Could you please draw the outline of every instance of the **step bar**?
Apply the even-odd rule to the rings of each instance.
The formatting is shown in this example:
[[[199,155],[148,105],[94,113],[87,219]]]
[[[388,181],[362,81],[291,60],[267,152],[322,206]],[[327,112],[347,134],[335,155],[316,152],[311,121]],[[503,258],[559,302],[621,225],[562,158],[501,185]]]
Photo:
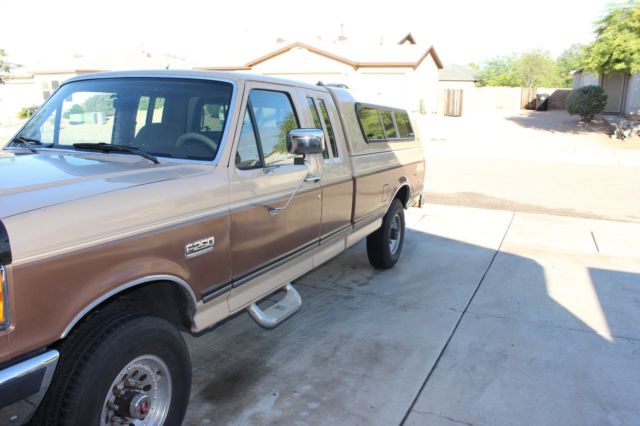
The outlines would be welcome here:
[[[251,304],[247,309],[252,318],[261,326],[267,329],[271,329],[276,327],[298,311],[301,307],[302,303],[302,298],[290,282],[283,289],[285,293],[284,297],[279,301],[265,310],[261,309],[256,303]]]

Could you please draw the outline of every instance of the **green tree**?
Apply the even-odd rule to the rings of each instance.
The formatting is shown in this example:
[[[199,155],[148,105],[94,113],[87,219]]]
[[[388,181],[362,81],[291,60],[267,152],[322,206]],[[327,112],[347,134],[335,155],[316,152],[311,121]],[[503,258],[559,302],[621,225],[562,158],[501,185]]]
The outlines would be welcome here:
[[[105,113],[105,116],[110,116],[114,115],[115,111],[113,104],[113,96],[110,94],[101,94],[92,96],[85,101],[83,105],[84,111],[89,112],[101,112]]]
[[[556,87],[559,83],[558,73],[555,60],[551,56],[549,52],[540,50],[533,50],[520,54],[513,66],[513,71],[521,85],[528,88],[541,87]]]
[[[4,75],[9,72],[10,68],[10,65],[3,59],[7,56],[5,50],[0,48],[0,83],[1,85],[4,81]]]
[[[560,81],[560,87],[571,87],[573,82],[573,77],[570,73],[582,67],[582,63],[586,52],[586,46],[582,44],[573,44],[562,52],[557,58],[556,63]]]
[[[612,73],[621,72],[631,74],[640,72],[640,1],[632,0],[628,2],[610,6],[606,15],[596,23],[596,39],[588,48],[584,60],[584,67],[587,71],[601,73]]]
[[[479,85],[482,86],[509,86],[516,87],[520,85],[521,83],[514,71],[514,64],[518,58],[514,55],[506,56],[496,57],[486,62],[481,65],[478,73]]]

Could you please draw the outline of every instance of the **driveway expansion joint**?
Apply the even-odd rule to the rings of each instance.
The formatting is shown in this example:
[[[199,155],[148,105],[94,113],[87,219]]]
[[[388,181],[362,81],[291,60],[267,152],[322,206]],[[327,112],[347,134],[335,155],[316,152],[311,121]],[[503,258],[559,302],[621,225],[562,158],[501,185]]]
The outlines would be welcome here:
[[[468,309],[480,288],[493,264],[498,254],[500,253],[504,243],[513,223],[516,213],[511,211],[511,217],[502,238],[489,263],[467,303],[462,313],[458,319],[451,332],[424,380],[422,384],[400,422],[400,425],[404,425],[406,422],[411,412],[413,411],[418,399],[426,387],[428,382],[439,363],[449,345],[461,322],[468,311]]]

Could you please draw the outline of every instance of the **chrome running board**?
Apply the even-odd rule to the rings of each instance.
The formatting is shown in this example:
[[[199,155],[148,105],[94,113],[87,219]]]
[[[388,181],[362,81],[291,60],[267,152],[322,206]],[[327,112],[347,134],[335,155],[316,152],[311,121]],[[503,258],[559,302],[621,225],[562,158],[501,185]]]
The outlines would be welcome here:
[[[259,307],[256,303],[251,304],[247,309],[252,318],[261,326],[268,329],[271,329],[277,326],[294,314],[301,308],[302,300],[299,294],[290,282],[284,287],[285,295],[281,300],[264,310]]]

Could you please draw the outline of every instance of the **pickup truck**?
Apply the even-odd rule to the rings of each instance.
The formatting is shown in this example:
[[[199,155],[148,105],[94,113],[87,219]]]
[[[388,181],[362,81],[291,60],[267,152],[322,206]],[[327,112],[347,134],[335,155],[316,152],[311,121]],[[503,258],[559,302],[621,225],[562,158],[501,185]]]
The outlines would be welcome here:
[[[401,255],[405,229],[404,209],[421,202],[425,167],[423,149],[406,110],[359,101],[346,88],[305,84],[252,75],[189,71],[145,71],[91,74],[64,82],[0,152],[0,424],[127,425],[180,425],[187,408],[191,384],[191,362],[181,332],[197,334],[246,309],[261,327],[273,328],[300,309],[301,299],[292,282],[365,238],[369,261],[374,268],[391,269]]]

